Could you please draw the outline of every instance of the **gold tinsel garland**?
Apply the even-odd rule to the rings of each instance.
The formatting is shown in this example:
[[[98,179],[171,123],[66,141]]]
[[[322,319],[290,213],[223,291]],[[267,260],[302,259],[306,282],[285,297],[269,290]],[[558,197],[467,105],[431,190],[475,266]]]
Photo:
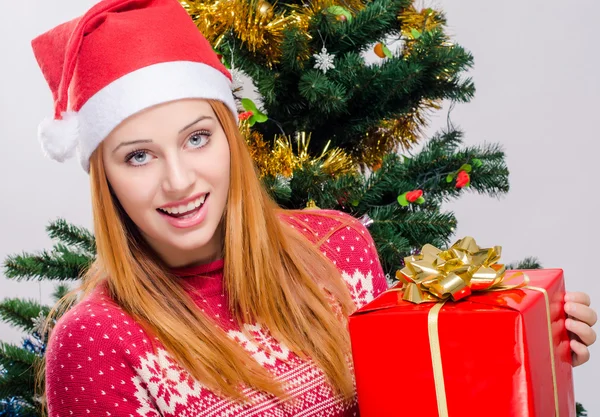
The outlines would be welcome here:
[[[230,30],[234,31],[236,36],[244,45],[250,51],[268,58],[272,62],[276,62],[280,54],[279,47],[283,39],[283,31],[286,25],[293,22],[293,16],[286,16],[282,13],[275,14],[272,6],[267,0],[253,0],[249,2],[245,0],[214,0],[200,1],[188,0],[180,2],[194,21],[201,32],[216,50],[219,47],[224,37]]]
[[[258,169],[261,178],[266,175],[275,176],[291,177],[294,170],[303,166],[319,166],[327,175],[336,176],[356,172],[356,165],[351,156],[339,148],[329,149],[329,142],[323,149],[320,156],[314,157],[309,154],[310,135],[305,132],[298,132],[294,138],[286,135],[277,135],[274,139],[274,143],[272,147],[266,142],[260,133],[250,130],[246,123],[242,122],[240,128]]]
[[[412,33],[413,29],[420,32],[429,31],[442,26],[445,24],[445,20],[441,13],[430,8],[427,8],[417,11],[413,4],[399,12],[398,19],[401,24],[401,34],[406,38],[411,38],[413,37]]]
[[[434,109],[438,110],[441,109],[441,100],[425,100],[414,111],[394,119],[383,119],[381,123],[366,134],[353,154],[354,158],[361,164],[373,169],[378,169],[381,165],[384,155],[397,150],[406,151],[419,142],[422,136],[424,127],[426,127],[428,122],[426,114]]]
[[[278,62],[282,54],[281,47],[284,37],[284,29],[289,25],[295,25],[308,37],[307,31],[310,19],[324,9],[333,5],[340,5],[338,1],[332,0],[314,0],[306,7],[295,5],[286,5],[286,11],[275,12],[273,5],[265,0],[196,0],[180,0],[181,4],[192,18],[201,32],[214,48],[218,48],[227,32],[233,30],[235,35],[248,50],[265,58],[268,68]],[[361,0],[348,0],[342,5],[352,13],[365,8]],[[309,51],[304,51],[303,56],[298,57],[302,60],[308,60],[311,55]]]

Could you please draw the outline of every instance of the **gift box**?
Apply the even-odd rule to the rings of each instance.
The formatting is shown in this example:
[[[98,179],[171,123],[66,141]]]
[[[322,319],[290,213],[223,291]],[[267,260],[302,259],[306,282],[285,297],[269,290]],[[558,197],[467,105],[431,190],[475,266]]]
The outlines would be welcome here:
[[[527,417],[576,416],[569,337],[565,327],[563,270],[559,269],[523,271],[501,271],[504,282],[521,281],[516,285],[497,286],[482,292],[472,291],[467,287],[458,288],[459,302],[449,297],[421,303],[407,301],[416,290],[402,283],[385,292],[350,316],[349,322],[360,417],[384,416],[453,417]],[[455,275],[445,279],[446,283],[456,279]]]

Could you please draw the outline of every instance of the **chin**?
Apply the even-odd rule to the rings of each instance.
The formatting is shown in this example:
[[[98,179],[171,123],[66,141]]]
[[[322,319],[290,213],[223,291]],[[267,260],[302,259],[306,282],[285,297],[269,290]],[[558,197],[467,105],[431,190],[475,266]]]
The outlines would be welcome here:
[[[194,234],[195,236],[190,235],[186,236],[182,236],[176,237],[172,240],[168,242],[163,243],[177,250],[186,251],[200,250],[202,248],[206,246],[210,243],[212,239],[212,235],[208,236],[203,233],[199,234]]]
[[[186,250],[197,249],[212,243],[214,237],[218,230],[218,223],[207,218],[204,223],[196,227],[188,229],[178,229],[170,227],[165,231],[158,234],[158,240],[168,240],[170,245]]]
[[[186,252],[201,251],[203,247],[212,246],[215,244],[214,239],[215,235],[219,230],[219,220],[214,218],[213,213],[209,212],[205,219],[201,224],[187,228],[177,228],[171,225],[165,223],[164,219],[155,219],[155,212],[148,218],[143,219],[140,223],[145,223],[146,227],[142,229],[142,233],[147,242],[160,254],[164,254],[178,252]]]

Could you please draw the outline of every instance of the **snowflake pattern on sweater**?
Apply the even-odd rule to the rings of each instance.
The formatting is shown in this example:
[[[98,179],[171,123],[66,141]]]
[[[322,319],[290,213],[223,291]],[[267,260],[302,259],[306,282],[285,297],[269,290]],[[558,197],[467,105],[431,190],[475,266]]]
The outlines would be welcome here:
[[[46,385],[49,417],[86,416],[111,416],[150,417],[167,416],[318,417],[358,416],[356,399],[349,403],[334,395],[322,371],[309,361],[304,361],[271,336],[269,331],[258,324],[244,324],[245,330],[255,338],[253,342],[235,324],[228,311],[223,285],[223,259],[209,264],[174,271],[194,289],[189,293],[202,311],[214,318],[255,360],[275,373],[276,379],[283,382],[296,401],[283,403],[275,397],[248,388],[245,392],[253,401],[247,405],[216,395],[198,382],[179,365],[157,341],[157,349],[151,349],[150,336],[99,288],[75,306],[60,319],[51,335],[46,356]],[[339,268],[358,309],[388,288],[372,238],[361,223],[347,215],[335,212],[351,221],[355,227],[347,226],[337,230],[340,221],[319,215],[316,211],[306,210],[300,215],[283,214],[282,219],[315,242],[330,233],[320,250]]]

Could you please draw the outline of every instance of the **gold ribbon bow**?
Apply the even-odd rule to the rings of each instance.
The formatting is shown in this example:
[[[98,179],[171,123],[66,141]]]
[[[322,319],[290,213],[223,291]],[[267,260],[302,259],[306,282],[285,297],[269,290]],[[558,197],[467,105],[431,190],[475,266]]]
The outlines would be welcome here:
[[[510,279],[505,280],[505,266],[497,263],[501,254],[501,247],[481,248],[477,245],[474,238],[468,236],[459,240],[446,250],[441,250],[429,244],[424,245],[420,254],[411,256],[405,258],[405,268],[396,272],[396,276],[403,284],[401,288],[394,288],[393,291],[404,291],[403,299],[412,303],[437,302],[451,298],[456,301],[468,296],[474,291],[506,290],[524,287],[529,283],[526,275],[521,283],[514,285],[507,285],[508,281],[525,274],[519,273],[512,275]]]

